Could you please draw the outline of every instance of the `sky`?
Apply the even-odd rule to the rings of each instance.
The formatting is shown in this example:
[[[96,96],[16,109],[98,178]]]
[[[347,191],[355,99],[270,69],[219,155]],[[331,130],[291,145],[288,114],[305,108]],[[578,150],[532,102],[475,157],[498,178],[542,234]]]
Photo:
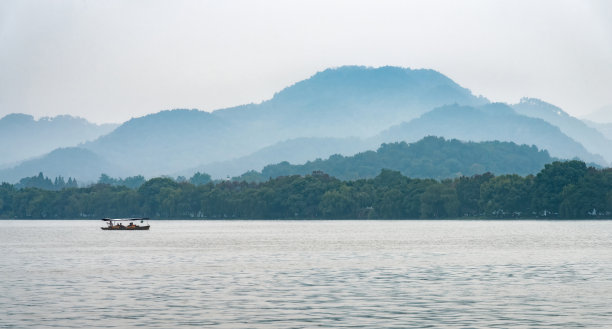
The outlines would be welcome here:
[[[207,111],[266,100],[285,87],[325,69],[345,65],[383,66],[387,65],[438,70],[472,92],[495,101],[515,103],[522,97],[535,97],[556,105],[575,116],[582,116],[612,103],[612,1],[563,0],[463,1],[450,0],[408,1],[290,1],[262,1],[110,0],[98,1],[76,0],[2,0],[0,4],[0,117],[10,113],[26,113],[37,117],[70,114],[98,123],[117,123],[166,109],[193,108]]]

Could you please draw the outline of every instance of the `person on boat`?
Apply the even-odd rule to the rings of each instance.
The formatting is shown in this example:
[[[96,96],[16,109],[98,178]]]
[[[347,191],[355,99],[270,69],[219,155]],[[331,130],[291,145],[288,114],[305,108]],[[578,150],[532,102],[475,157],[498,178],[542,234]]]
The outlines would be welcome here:
[[[130,225],[129,223],[128,228],[135,228],[136,226],[132,223],[134,222],[130,222]]]

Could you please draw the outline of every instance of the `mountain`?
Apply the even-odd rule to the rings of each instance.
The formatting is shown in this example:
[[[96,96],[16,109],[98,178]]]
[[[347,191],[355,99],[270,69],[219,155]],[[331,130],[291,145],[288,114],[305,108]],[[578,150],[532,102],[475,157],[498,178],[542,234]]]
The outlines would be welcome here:
[[[267,165],[287,161],[296,164],[301,164],[313,159],[322,158],[326,158],[334,154],[341,154],[347,156],[355,154],[362,151],[375,148],[376,145],[367,143],[368,141],[353,137],[343,138],[329,138],[298,138],[280,142],[257,151],[250,155],[231,160],[220,162],[214,162],[179,172],[175,175],[191,176],[196,172],[203,172],[211,175],[213,179],[222,179],[228,176],[236,176],[251,170],[260,171]]]
[[[156,176],[171,173],[183,169],[196,166],[205,162],[211,162],[244,152],[245,146],[251,142],[247,139],[243,140],[235,138],[234,129],[238,129],[210,113],[196,110],[171,110],[132,119],[118,127],[110,134],[103,136],[92,142],[85,143],[83,147],[99,155],[113,163],[128,168],[122,176],[129,176],[141,174],[147,176]]]
[[[584,123],[590,127],[596,129],[605,136],[608,140],[612,140],[612,123],[598,123],[591,121],[587,120],[583,120]]]
[[[23,160],[45,154],[57,148],[63,147],[76,146],[81,143],[95,139],[110,132],[118,126],[114,124],[108,124],[98,125],[91,123],[84,119],[67,115],[52,117],[46,117],[36,120],[30,115],[22,114],[10,114],[0,119],[0,155],[0,168],[5,168]]]
[[[612,124],[612,104],[610,104],[592,112],[582,117],[582,119],[584,119],[598,123],[608,123]]]
[[[519,144],[534,145],[541,149],[547,150],[552,156],[567,159],[578,157],[582,160],[602,164],[607,163],[601,156],[590,154],[582,145],[561,132],[559,128],[541,119],[532,118],[517,114],[511,107],[500,102],[477,107],[454,105],[450,105],[437,108],[423,115],[419,118],[393,127],[381,133],[376,139],[383,142],[398,141],[412,142],[429,135],[440,136],[447,138],[454,138],[466,141],[489,141],[493,140],[513,142]]]
[[[519,103],[510,106],[518,113],[530,117],[539,118],[544,120],[559,128],[565,134],[583,145],[589,152],[601,155],[605,158],[607,162],[612,162],[612,141],[599,131],[591,127],[584,122],[568,114],[561,109],[551,104],[542,101],[538,99],[528,98],[523,98]]]
[[[216,162],[221,162],[246,156],[264,148],[289,139],[314,137],[325,138],[365,137],[373,135],[393,124],[416,117],[433,107],[449,103],[474,104],[488,103],[486,99],[472,95],[469,90],[461,87],[445,76],[433,70],[415,70],[393,67],[372,68],[350,66],[326,70],[282,90],[268,101],[215,111],[211,113],[194,110],[180,110],[164,111],[128,121],[109,134],[82,146],[117,164],[128,164],[132,169],[123,176],[141,174],[148,176],[167,174]]]
[[[328,69],[286,88],[275,94],[273,98],[260,104],[254,104],[215,111],[215,115],[235,123],[252,125],[256,128],[252,131],[256,136],[260,127],[270,127],[276,130],[265,133],[274,136],[275,141],[299,137],[360,137],[371,136],[398,122],[410,120],[437,106],[456,103],[468,105],[479,105],[489,103],[485,98],[475,96],[467,89],[460,86],[444,75],[433,70],[390,67],[373,68],[358,66],[344,66],[338,68]]]
[[[148,177],[180,173],[190,176],[191,170],[211,172],[215,177],[224,177],[248,170],[257,170],[267,164],[289,160],[298,163],[335,154],[350,155],[384,143],[405,140],[410,142],[431,135],[477,141],[498,140],[538,146],[549,151],[551,155],[562,158],[579,157],[585,161],[606,163],[601,157],[590,153],[581,145],[554,126],[541,119],[527,117],[502,104],[490,104],[487,99],[474,95],[442,74],[432,70],[391,67],[372,68],[356,66],[346,66],[323,71],[280,91],[267,101],[208,112],[182,109],[164,111],[129,120],[107,134],[86,135],[95,129],[90,126],[76,134],[82,141],[100,136],[96,139],[80,144],[74,140],[71,144],[90,151],[89,157],[108,167],[106,174],[123,177],[141,175]],[[12,135],[1,129],[5,140],[17,140],[3,145],[5,153],[15,154],[23,148],[31,157],[49,152],[53,139],[73,131],[78,119],[73,118],[72,124],[64,125],[64,131],[44,134],[30,129],[12,130]],[[49,176],[53,176],[46,168],[49,157],[45,156],[23,164],[34,170],[34,164],[40,167],[29,176],[42,171]],[[53,166],[59,165],[62,155],[64,168],[71,168],[75,165],[70,152],[53,153]],[[103,168],[93,166],[90,172],[85,175],[87,168],[78,168],[86,177],[97,177]],[[16,171],[4,169],[6,173],[22,170],[14,165],[19,156],[2,160],[6,169],[11,162]],[[32,117],[12,116],[8,122],[33,122]],[[594,134],[586,136],[600,151],[602,142],[596,145]],[[538,104],[532,108],[549,110],[547,105]],[[58,117],[47,121],[56,123],[68,118]],[[579,127],[573,135],[589,128]],[[83,177],[69,175],[83,181]],[[73,133],[66,141],[73,140]]]
[[[310,161],[302,165],[292,165],[287,162],[266,166],[259,175],[264,179],[298,174],[302,175],[309,174],[315,171],[322,171],[332,176],[346,180],[351,180],[374,177],[380,173],[381,169],[389,169],[399,171],[406,176],[414,178],[433,178],[442,179],[463,176],[470,176],[487,172],[498,174],[515,173],[520,175],[535,174],[546,164],[555,160],[545,151],[541,151],[533,146],[519,145],[509,142],[462,142],[456,139],[448,140],[443,138],[430,136],[411,144],[403,142],[384,144],[376,151],[368,151],[348,157],[334,155],[325,160]]]
[[[41,172],[46,176],[53,178],[59,176],[76,178],[79,183],[95,182],[103,172],[110,175],[121,175],[122,169],[110,163],[98,155],[88,150],[75,147],[57,149],[42,157],[26,161],[13,168],[0,170],[0,182],[17,183],[21,178],[34,176]]]

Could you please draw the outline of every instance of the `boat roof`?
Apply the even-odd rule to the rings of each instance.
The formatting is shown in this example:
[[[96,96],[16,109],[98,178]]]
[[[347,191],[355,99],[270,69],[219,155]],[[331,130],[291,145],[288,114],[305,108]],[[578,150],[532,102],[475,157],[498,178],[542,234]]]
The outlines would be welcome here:
[[[145,220],[149,220],[149,218],[125,218],[115,219],[107,218],[103,218],[102,221],[130,221]]]

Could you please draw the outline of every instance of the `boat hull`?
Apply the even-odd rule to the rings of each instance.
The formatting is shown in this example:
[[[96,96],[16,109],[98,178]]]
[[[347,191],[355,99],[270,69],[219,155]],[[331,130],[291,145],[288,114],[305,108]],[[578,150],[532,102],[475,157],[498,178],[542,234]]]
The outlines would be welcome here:
[[[139,226],[131,228],[125,226],[121,227],[101,227],[102,230],[119,230],[123,231],[140,230],[149,230],[150,226],[151,225],[146,225],[148,226]]]

